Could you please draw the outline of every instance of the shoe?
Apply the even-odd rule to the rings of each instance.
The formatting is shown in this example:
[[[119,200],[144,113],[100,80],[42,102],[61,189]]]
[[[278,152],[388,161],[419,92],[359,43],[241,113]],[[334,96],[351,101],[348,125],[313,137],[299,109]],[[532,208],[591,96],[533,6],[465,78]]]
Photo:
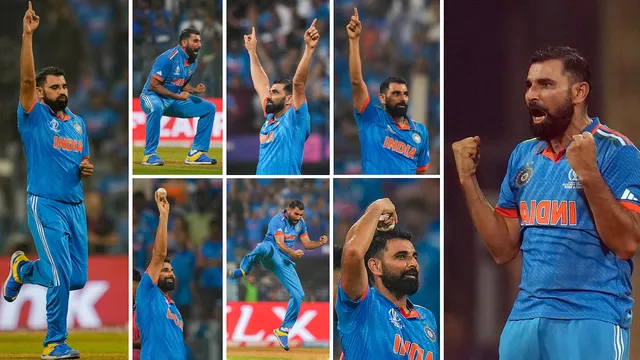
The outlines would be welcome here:
[[[10,269],[9,274],[4,284],[3,289],[3,296],[5,300],[9,302],[13,302],[17,297],[22,287],[23,283],[19,276],[19,271],[22,265],[29,261],[28,259],[22,251],[16,251],[12,256],[10,262]]]
[[[80,352],[71,348],[65,343],[50,343],[45,347],[41,356],[41,359],[80,359]]]
[[[286,351],[290,350],[289,349],[288,342],[288,329],[284,328],[280,327],[282,328],[272,330],[274,335],[275,335],[277,340],[280,345]],[[287,331],[282,331],[285,330]]]
[[[160,158],[157,154],[152,154],[148,155],[145,155],[142,162],[142,165],[153,166],[161,166],[165,164],[164,160]]]
[[[246,275],[243,269],[237,268],[239,269],[236,269],[229,271],[229,277],[232,279],[236,279],[242,277]]]
[[[207,156],[204,152],[200,151],[197,151],[192,154],[192,152],[188,153],[185,163],[191,165],[214,165],[218,162],[216,160]]]

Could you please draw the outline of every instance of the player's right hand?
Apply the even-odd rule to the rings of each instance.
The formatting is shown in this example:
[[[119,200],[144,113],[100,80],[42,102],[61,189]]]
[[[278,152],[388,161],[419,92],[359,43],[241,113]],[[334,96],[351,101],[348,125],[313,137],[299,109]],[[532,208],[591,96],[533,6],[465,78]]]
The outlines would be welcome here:
[[[349,38],[351,39],[355,39],[359,38],[362,30],[362,26],[360,21],[359,19],[358,12],[357,8],[354,8],[354,13],[351,17],[351,19],[348,25],[346,26]]]
[[[178,100],[182,100],[185,101],[189,99],[190,95],[190,93],[185,91],[183,91],[179,93],[177,97]]]
[[[244,42],[246,49],[250,52],[256,52],[257,46],[257,38],[255,32],[255,27],[252,27],[252,33],[248,35],[244,35]]]
[[[304,255],[304,251],[299,249],[298,250],[294,250],[291,256],[296,259],[301,259]]]
[[[477,136],[473,137],[469,137],[452,144],[455,162],[460,180],[462,181],[475,176],[476,170],[480,160],[480,138]]]
[[[36,15],[34,10],[32,8],[32,4],[29,0],[28,8],[23,19],[23,30],[24,34],[32,34],[36,29],[39,25],[39,16]]]
[[[389,218],[385,221],[385,225],[388,225],[392,223],[398,224],[398,216],[396,212],[395,206],[389,198],[383,198],[375,201],[373,204],[380,212],[380,214],[390,214]]]
[[[161,195],[157,190],[154,194],[157,205],[161,216],[164,215],[168,215],[170,208],[170,206],[166,197],[166,195]]]

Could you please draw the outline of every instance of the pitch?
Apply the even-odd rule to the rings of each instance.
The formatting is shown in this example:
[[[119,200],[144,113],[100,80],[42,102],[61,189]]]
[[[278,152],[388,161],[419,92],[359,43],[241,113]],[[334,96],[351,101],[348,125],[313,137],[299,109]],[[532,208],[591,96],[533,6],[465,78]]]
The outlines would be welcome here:
[[[126,332],[69,332],[68,344],[81,353],[81,358],[87,358],[99,360],[106,359],[113,360],[128,359],[128,338]],[[43,347],[42,342],[45,337],[45,332],[0,332],[0,359],[35,359],[40,357]]]
[[[217,160],[217,164],[213,165],[188,165],[184,163],[187,154],[191,148],[169,147],[158,147],[158,155],[165,161],[165,165],[161,166],[145,166],[141,164],[144,153],[144,147],[134,147],[133,156],[133,175],[222,175],[222,148],[211,148],[207,155]]]
[[[330,359],[329,348],[291,348],[288,352],[277,346],[271,347],[239,347],[227,348],[227,360],[283,360],[294,359],[317,360],[325,360]]]

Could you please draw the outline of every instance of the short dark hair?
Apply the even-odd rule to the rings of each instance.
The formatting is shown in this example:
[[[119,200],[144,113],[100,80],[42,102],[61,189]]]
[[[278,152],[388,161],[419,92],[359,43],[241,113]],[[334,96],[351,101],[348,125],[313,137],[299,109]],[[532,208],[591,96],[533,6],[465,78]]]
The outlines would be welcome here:
[[[194,35],[200,35],[200,32],[197,30],[193,28],[185,28],[185,29],[181,31],[179,38],[180,43],[183,40],[187,40],[191,37],[192,33]]]
[[[585,82],[591,86],[591,72],[589,64],[583,56],[574,48],[566,46],[549,46],[549,47],[535,51],[530,60],[530,65],[550,60],[560,60],[563,64],[563,71],[570,74],[574,78],[576,82]]]
[[[164,263],[171,263],[170,257],[169,259],[168,257],[164,259]],[[151,263],[151,261],[148,262],[146,267],[148,268]]]
[[[289,209],[293,209],[297,208],[301,210],[304,210],[304,204],[299,200],[295,200],[291,201],[288,207]]]
[[[292,80],[288,78],[279,78],[272,83],[275,84],[283,84],[284,86],[284,90],[287,96],[292,94]]]
[[[370,284],[373,284],[373,275],[368,266],[368,260],[372,258],[376,258],[380,259],[381,254],[387,247],[387,243],[392,240],[396,240],[398,239],[411,241],[413,235],[408,231],[400,231],[395,229],[388,231],[376,231],[373,238],[368,250],[365,255],[364,260],[365,266]]]
[[[65,75],[64,71],[60,68],[51,66],[44,68],[40,70],[36,77],[36,86],[39,87],[43,87],[46,79],[48,75],[59,76],[63,76]]]
[[[135,269],[133,269],[133,281],[136,282],[140,282],[142,277],[139,271]]]
[[[383,94],[389,89],[391,83],[397,83],[407,85],[407,81],[402,77],[392,76],[387,78],[381,83],[380,88],[380,93]]]

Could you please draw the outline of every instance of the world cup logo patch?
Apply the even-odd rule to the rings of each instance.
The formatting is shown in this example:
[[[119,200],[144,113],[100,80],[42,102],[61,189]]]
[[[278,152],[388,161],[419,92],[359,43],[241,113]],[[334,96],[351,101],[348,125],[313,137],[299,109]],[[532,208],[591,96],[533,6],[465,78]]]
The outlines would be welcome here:
[[[515,181],[515,186],[519,188],[525,185],[530,179],[532,175],[533,170],[530,166],[520,170],[516,176]]]

